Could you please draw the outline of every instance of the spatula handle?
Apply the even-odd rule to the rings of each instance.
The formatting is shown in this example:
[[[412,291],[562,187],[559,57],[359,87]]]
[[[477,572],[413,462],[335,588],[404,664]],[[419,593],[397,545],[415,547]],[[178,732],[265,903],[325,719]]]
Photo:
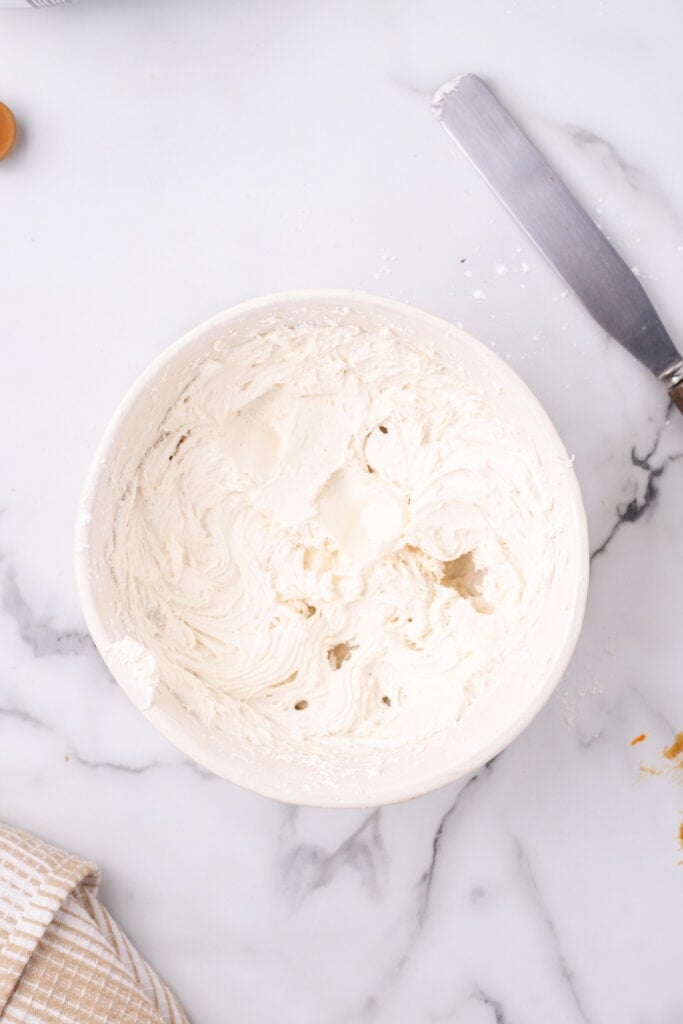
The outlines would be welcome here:
[[[679,410],[683,413],[683,360],[660,377],[660,379],[665,383],[670,397]]]

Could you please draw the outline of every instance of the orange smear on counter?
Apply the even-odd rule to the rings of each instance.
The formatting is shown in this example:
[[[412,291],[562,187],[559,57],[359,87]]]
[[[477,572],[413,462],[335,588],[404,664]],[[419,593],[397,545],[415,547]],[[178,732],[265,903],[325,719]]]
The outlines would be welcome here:
[[[683,754],[683,732],[678,732],[675,737],[673,744],[663,750],[663,756],[670,760],[676,759],[679,755]]]
[[[646,740],[647,736],[644,732],[631,741],[631,745],[634,746]]]
[[[666,775],[676,781],[680,782],[683,775],[683,732],[679,732],[675,735],[673,743],[662,751],[661,757],[672,763],[667,764],[661,760],[662,768],[657,768],[641,762],[639,768],[641,775]],[[683,850],[683,822],[681,822],[677,834],[680,847]],[[646,738],[645,733],[632,741],[632,746]],[[679,860],[678,865],[683,867],[683,860]]]

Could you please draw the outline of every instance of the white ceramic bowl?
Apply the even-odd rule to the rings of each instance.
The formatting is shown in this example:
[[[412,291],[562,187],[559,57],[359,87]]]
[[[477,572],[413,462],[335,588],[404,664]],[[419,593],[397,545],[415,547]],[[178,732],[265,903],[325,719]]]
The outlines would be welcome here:
[[[552,585],[537,635],[544,670],[531,687],[526,672],[507,678],[504,688],[489,689],[467,712],[458,726],[456,743],[445,737],[405,764],[393,765],[379,774],[316,777],[305,764],[275,762],[266,750],[254,751],[234,743],[230,746],[186,711],[162,685],[153,706],[143,713],[168,739],[190,757],[214,773],[264,795],[295,803],[323,806],[374,806],[421,795],[476,770],[512,741],[537,714],[561,678],[577,641],[585,606],[588,572],[588,553],[585,518],[578,486],[562,443],[537,400],[515,374],[487,348],[452,325],[412,307],[383,298],[353,292],[316,290],[271,295],[236,306],[199,326],[161,354],[132,386],[107,427],[85,484],[77,520],[76,571],[82,605],[91,634],[106,663],[108,645],[121,637],[116,589],[106,556],[119,498],[132,471],[156,436],[164,415],[181,390],[181,381],[196,363],[206,356],[218,339],[239,339],[273,315],[294,321],[305,315],[338,313],[372,329],[388,323],[399,332],[418,333],[448,357],[451,352],[484,387],[498,389],[501,412],[514,418],[548,460],[556,502],[562,510],[566,521],[566,571]],[[135,702],[137,689],[125,671],[110,665],[121,687]]]

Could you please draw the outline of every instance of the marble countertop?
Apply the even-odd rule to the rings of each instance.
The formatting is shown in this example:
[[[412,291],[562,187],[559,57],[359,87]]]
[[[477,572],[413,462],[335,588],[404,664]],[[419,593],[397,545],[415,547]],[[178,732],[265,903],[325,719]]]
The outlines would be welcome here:
[[[93,859],[104,871],[103,897],[128,933],[174,989],[196,1023],[483,1024],[678,1024],[683,1018],[681,946],[683,786],[661,758],[662,749],[683,726],[680,626],[683,603],[683,420],[669,411],[663,389],[592,322],[435,123],[428,108],[431,90],[459,71],[477,71],[495,87],[640,274],[675,337],[683,338],[683,190],[680,109],[682,12],[676,0],[543,0],[322,2],[307,0],[85,0],[70,9],[0,13],[0,98],[14,109],[23,133],[18,150],[0,166],[0,320],[3,343],[0,467],[0,818]],[[108,676],[84,628],[72,572],[72,531],[78,491],[97,439],[123,391],[154,355],[195,323],[240,300],[276,289],[313,286],[352,287],[404,299],[461,324],[501,353],[541,398],[577,462],[595,555],[586,624],[575,657],[558,691],[532,726],[489,767],[470,779],[413,802],[367,813],[287,808],[200,773],[150,728]]]

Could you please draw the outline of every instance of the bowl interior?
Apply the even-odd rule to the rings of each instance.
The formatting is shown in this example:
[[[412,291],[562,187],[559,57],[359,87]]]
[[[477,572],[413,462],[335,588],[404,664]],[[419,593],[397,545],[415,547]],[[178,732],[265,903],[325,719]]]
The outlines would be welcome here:
[[[208,769],[258,792],[293,802],[335,806],[367,806],[410,797],[434,788],[477,768],[515,737],[541,707],[560,678],[576,642],[585,603],[587,552],[585,522],[579,491],[566,451],[542,408],[517,376],[485,347],[451,325],[412,308],[380,298],[345,292],[307,292],[272,296],[236,307],[203,324],[161,355],[131,389],[114,416],[101,443],[85,487],[77,532],[77,575],[85,616],[96,644],[108,663],[107,647],[123,635],[121,603],[111,571],[109,555],[119,498],[144,454],[157,438],[166,413],[203,359],[276,319],[297,324],[303,317],[333,317],[372,330],[389,325],[397,333],[423,339],[438,350],[446,362],[465,373],[496,399],[497,408],[540,453],[564,528],[562,561],[551,583],[532,648],[518,663],[512,663],[504,686],[491,687],[470,708],[453,732],[448,730],[407,762],[388,759],[380,772],[373,764],[331,764],[316,772],[299,759],[274,758],[267,748],[256,748],[241,736],[218,735],[193,717],[165,687],[159,687],[155,704],[144,713],[175,745]],[[136,701],[135,685],[119,664],[114,670],[118,683]]]

